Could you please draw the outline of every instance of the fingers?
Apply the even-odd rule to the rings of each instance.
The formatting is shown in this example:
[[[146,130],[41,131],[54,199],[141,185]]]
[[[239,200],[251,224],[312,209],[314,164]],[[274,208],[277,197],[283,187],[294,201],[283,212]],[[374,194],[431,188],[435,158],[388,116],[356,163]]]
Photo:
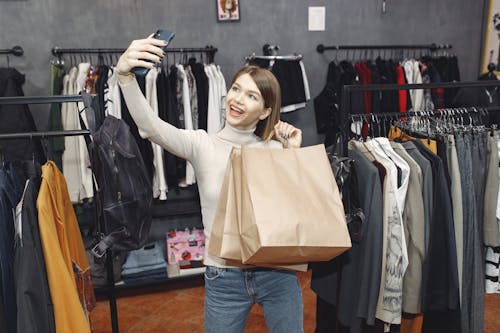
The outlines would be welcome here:
[[[153,34],[146,38],[132,41],[126,51],[122,55],[119,60],[116,67],[117,67],[118,73],[124,74],[130,72],[133,67],[138,67],[153,68],[154,63],[160,63],[165,54],[161,47],[168,45],[165,41],[152,38]]]
[[[299,129],[285,122],[280,121],[280,122],[276,124],[274,128],[275,130],[276,136],[281,143],[282,143],[285,148],[298,148],[301,146],[302,138],[302,131]]]
[[[160,57],[164,56],[164,52],[161,47],[164,47],[167,43],[164,41],[152,38],[148,38],[150,39],[137,40],[133,41],[130,45],[126,51],[126,52],[130,52],[134,51],[139,52],[149,52],[155,54]]]
[[[287,139],[301,133],[301,131],[295,127],[288,123],[281,121],[276,124],[274,128],[277,135],[279,137],[286,140]]]

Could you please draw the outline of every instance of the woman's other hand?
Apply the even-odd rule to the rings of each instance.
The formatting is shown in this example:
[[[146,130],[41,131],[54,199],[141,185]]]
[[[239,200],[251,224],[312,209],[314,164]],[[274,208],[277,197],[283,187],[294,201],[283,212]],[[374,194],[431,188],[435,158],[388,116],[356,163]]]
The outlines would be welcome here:
[[[280,121],[274,127],[276,137],[282,143],[285,148],[300,148],[302,140],[302,131],[288,123]]]
[[[167,45],[166,41],[153,38],[153,33],[150,36],[144,39],[134,40],[120,57],[116,66],[116,70],[119,75],[130,75],[133,67],[143,67],[151,69],[154,67],[154,63],[160,63],[165,54],[161,48]],[[149,60],[153,62],[144,61],[146,60]]]

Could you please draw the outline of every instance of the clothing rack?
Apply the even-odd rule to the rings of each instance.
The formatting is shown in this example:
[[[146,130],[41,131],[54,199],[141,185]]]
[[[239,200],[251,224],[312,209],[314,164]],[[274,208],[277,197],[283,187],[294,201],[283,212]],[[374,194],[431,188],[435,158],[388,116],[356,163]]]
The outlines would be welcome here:
[[[344,124],[342,127],[345,131],[348,127],[351,114],[352,98],[352,92],[383,91],[392,91],[416,89],[456,88],[477,88],[500,87],[500,80],[493,80],[489,81],[486,80],[482,81],[447,82],[438,83],[416,84],[381,84],[359,85],[345,85],[342,89],[342,93],[340,111],[341,118],[339,123]],[[347,152],[347,139],[341,142],[342,156],[346,156]],[[478,109],[485,109],[489,111],[495,111],[500,108],[495,107],[491,108],[478,107]],[[406,112],[402,113],[394,113],[402,117],[410,115],[409,113]],[[436,112],[436,110],[427,110],[423,112],[431,111]],[[371,114],[364,114],[367,116],[371,117]]]
[[[367,114],[363,113],[357,114],[350,114],[349,116],[351,120],[371,120],[373,116],[378,119],[396,119],[408,117],[414,117],[443,116],[460,116],[466,114],[471,114],[475,113],[478,114],[484,111],[496,111],[500,110],[500,107],[466,107],[448,108],[438,109],[426,111],[411,111],[395,113],[371,113]]]
[[[57,47],[53,47],[51,51],[53,55],[58,57],[60,59],[63,54],[119,54],[123,53],[127,49],[121,48],[62,48],[55,46]],[[214,62],[214,57],[218,49],[210,45],[205,46],[207,47],[197,48],[169,48],[165,49],[165,53],[181,53],[185,54],[192,53],[206,53],[208,57],[208,62]]]
[[[24,51],[22,47],[20,46],[14,46],[13,48],[9,49],[0,49],[0,54],[4,54],[8,55],[11,54],[15,56],[22,56],[24,53]]]
[[[418,49],[423,50],[429,50],[433,52],[439,50],[451,49],[453,45],[449,44],[439,44],[434,43],[430,44],[426,44],[404,45],[338,45],[326,46],[322,44],[317,45],[316,49],[318,53],[324,53],[325,50],[388,50],[414,50]]]
[[[255,59],[279,60],[287,60],[298,61],[303,59],[303,56],[299,54],[287,55],[256,55],[254,52],[250,55],[245,57],[246,62],[247,61]]]
[[[26,97],[0,97],[0,105],[44,104],[63,102],[83,102],[85,109],[92,109],[93,102],[98,95],[92,95],[84,94],[82,95],[50,96]],[[108,277],[108,293],[112,326],[112,333],[118,333],[118,317],[116,301],[115,288],[113,278],[113,269],[112,254],[110,250],[107,250],[106,264]],[[14,139],[39,137],[43,138],[48,137],[75,136],[76,135],[90,135],[89,130],[67,130],[63,131],[32,132],[0,134],[0,139]]]

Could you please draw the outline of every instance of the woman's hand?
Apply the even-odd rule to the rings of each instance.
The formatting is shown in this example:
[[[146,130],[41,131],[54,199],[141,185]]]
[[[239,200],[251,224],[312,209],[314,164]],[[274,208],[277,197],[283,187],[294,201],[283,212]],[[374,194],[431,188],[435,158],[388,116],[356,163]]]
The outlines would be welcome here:
[[[281,121],[279,121],[274,128],[276,136],[281,143],[282,143],[285,148],[300,148],[302,140],[302,131],[299,129],[293,126],[288,123]]]
[[[153,38],[153,33],[150,36],[144,39],[134,40],[120,57],[115,69],[119,75],[130,75],[131,68],[138,67],[143,67],[151,69],[154,67],[154,63],[160,63],[165,54],[161,47],[166,46],[168,42]],[[152,62],[145,61],[145,59],[152,61]]]

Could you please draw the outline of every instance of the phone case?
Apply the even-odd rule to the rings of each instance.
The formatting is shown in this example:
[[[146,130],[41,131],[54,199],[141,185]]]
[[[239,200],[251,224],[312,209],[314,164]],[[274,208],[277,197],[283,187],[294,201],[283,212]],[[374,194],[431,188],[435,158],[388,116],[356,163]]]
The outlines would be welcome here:
[[[174,32],[167,30],[163,29],[159,29],[153,36],[153,38],[164,40],[168,43],[174,38],[175,34]],[[149,69],[144,67],[134,67],[131,71],[137,76],[146,76],[149,71]],[[164,47],[161,49],[165,50],[168,45]],[[146,60],[144,60],[150,62],[152,61]]]

